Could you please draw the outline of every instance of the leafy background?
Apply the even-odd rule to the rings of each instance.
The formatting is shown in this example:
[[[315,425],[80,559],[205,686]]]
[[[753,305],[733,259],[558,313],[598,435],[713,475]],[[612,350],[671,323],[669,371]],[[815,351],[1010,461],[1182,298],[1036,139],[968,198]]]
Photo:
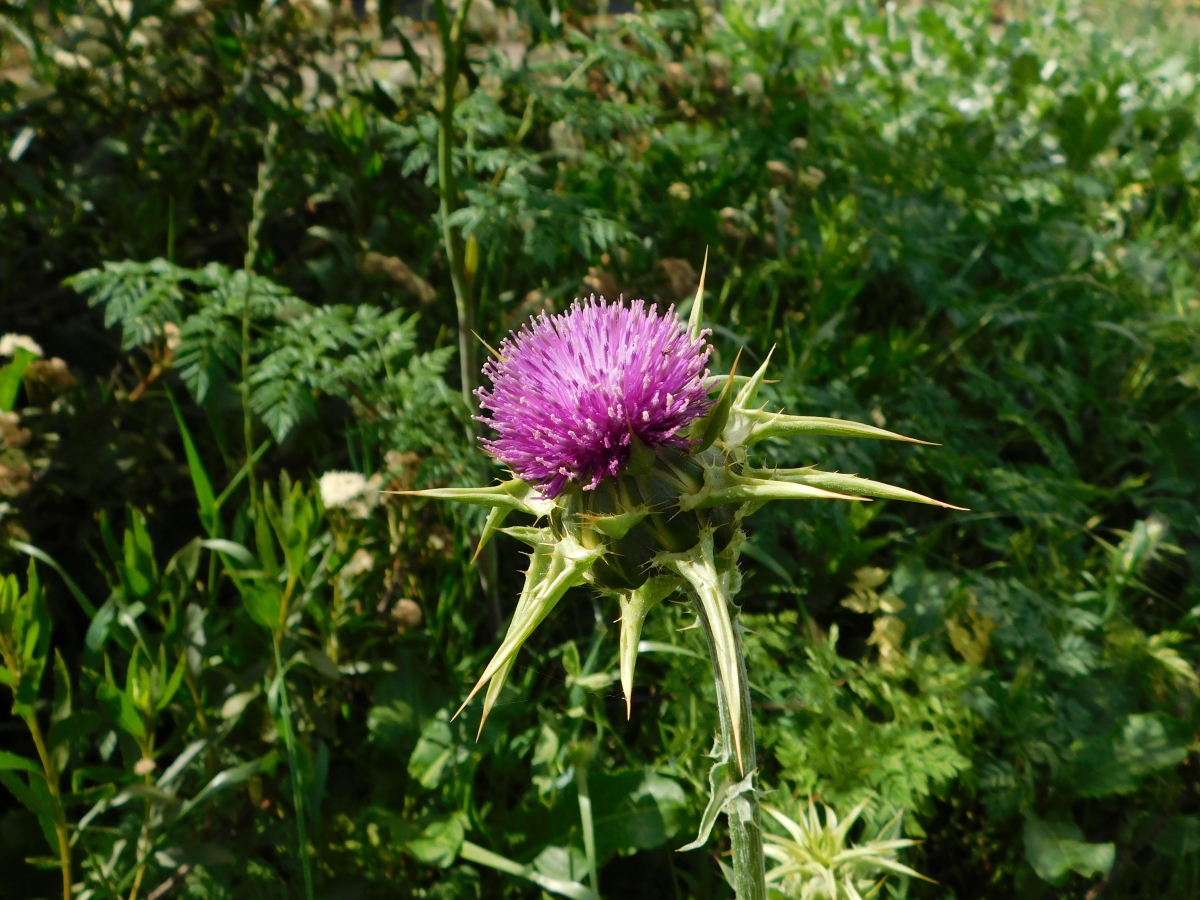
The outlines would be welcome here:
[[[583,880],[578,788],[592,796],[604,897],[722,898],[720,828],[706,849],[677,855],[701,821],[714,717],[702,644],[678,605],[650,619],[631,719],[613,686],[616,612],[579,593],[534,638],[478,741],[478,713],[449,720],[511,610],[523,562],[512,542],[470,563],[480,520],[398,495],[324,504],[316,480],[331,469],[359,472],[373,489],[480,483],[497,474],[473,446],[459,363],[457,296],[473,306],[475,330],[492,344],[531,314],[593,291],[688,305],[705,252],[715,371],[774,352],[769,401],[790,411],[868,421],[942,446],[772,443],[763,460],[874,475],[971,508],[960,514],[885,504],[768,508],[754,518],[742,598],[768,803],[795,814],[813,797],[844,814],[864,800],[863,841],[902,811],[906,863],[937,882],[892,878],[883,891],[907,897],[1195,897],[1200,888],[1197,680],[1200,294],[1195,285],[1200,214],[1196,22],[1174,5],[786,2],[596,4],[475,0],[464,24],[461,77],[448,89],[433,5],[29,0],[1,8],[0,109],[6,143],[0,161],[0,323],[41,343],[46,356],[1,371],[0,524],[8,610],[27,592],[31,554],[48,604],[3,723],[0,897],[47,897],[57,891],[52,807],[17,760],[38,758],[24,717],[39,722],[58,770],[77,879],[89,896],[299,897],[307,862],[320,897],[537,897],[542,887],[483,860],[481,849],[543,878]],[[447,94],[452,95],[452,168],[437,165]]]

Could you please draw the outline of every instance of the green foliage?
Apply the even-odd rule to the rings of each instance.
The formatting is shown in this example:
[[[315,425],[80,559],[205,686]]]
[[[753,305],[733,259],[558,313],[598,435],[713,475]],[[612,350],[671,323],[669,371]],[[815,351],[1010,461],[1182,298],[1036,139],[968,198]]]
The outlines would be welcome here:
[[[639,637],[638,685],[626,720],[615,614],[569,593],[518,655],[477,742],[478,705],[450,718],[495,650],[524,568],[519,544],[500,534],[471,567],[483,521],[390,491],[484,483],[495,473],[472,448],[453,361],[458,325],[437,196],[442,89],[436,31],[383,4],[360,19],[322,3],[205,5],[47,0],[1,11],[0,319],[48,348],[42,359],[16,351],[0,370],[0,638],[15,715],[0,748],[0,898],[54,893],[64,836],[76,886],[95,896],[299,897],[307,855],[318,890],[365,897],[526,898],[588,881],[581,789],[589,798],[603,897],[726,897],[717,858],[675,853],[702,825],[716,716],[704,641],[679,605],[664,601]],[[491,345],[528,316],[587,292],[625,293],[689,311],[704,250],[714,373],[773,359],[758,404],[929,438],[942,447],[774,435],[757,444],[755,466],[853,472],[971,508],[962,514],[880,500],[837,508],[763,509],[743,553],[746,637],[766,804],[802,816],[811,798],[846,816],[865,802],[845,845],[869,846],[903,810],[898,862],[939,882],[893,879],[882,889],[904,897],[1195,897],[1200,890],[1196,765],[1200,536],[1196,231],[1200,150],[1194,21],[1154,18],[1153,5],[1099,11],[1065,3],[1010,14],[977,0],[930,4],[733,0],[720,8],[656,3],[613,17],[574,3],[473,2],[454,116],[452,226],[478,333]],[[325,503],[317,479],[333,469],[360,474],[369,503]],[[268,124],[279,129],[270,188],[254,202]]]
[[[159,258],[147,264],[118,263],[74,275],[67,283],[105,309],[105,325],[121,327],[123,349],[160,346],[198,403],[204,403],[213,386],[239,380],[244,353],[254,369],[249,375],[251,406],[277,441],[283,441],[296,425],[317,415],[316,400],[328,395],[361,405],[391,446],[409,447],[416,439],[431,443],[436,439],[419,429],[435,427],[450,399],[441,379],[451,348],[413,355],[416,318],[399,309],[385,313],[372,306],[311,306],[267,278],[212,264],[200,270],[183,269]],[[248,319],[252,342],[243,347],[243,319]]]

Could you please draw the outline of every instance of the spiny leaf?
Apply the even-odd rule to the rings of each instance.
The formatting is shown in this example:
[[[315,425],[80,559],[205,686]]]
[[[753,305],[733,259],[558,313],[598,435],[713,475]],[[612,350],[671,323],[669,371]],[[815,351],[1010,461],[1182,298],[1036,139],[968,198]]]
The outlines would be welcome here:
[[[747,775],[743,753],[743,704],[745,671],[731,613],[732,603],[726,592],[714,558],[712,531],[706,528],[701,534],[699,543],[690,552],[679,554],[660,554],[654,559],[657,564],[676,573],[688,582],[695,594],[698,613],[708,633],[719,683],[719,691],[730,720],[735,753],[741,775]]]
[[[685,852],[703,847],[707,842],[719,814],[723,808],[728,788],[735,783],[732,773],[732,765],[725,751],[720,758],[716,760],[710,770],[709,777],[710,790],[709,799],[703,814],[696,839],[681,848],[676,852]]]
[[[727,446],[749,446],[768,438],[780,436],[823,436],[864,438],[900,441],[924,445],[937,446],[929,442],[912,438],[869,425],[848,420],[822,417],[788,415],[783,413],[769,413],[764,410],[745,410],[735,407],[721,440]]]
[[[494,678],[500,677],[502,686],[504,676],[511,667],[511,662],[525,641],[556,605],[569,588],[582,583],[584,575],[604,552],[603,548],[591,549],[585,548],[569,536],[551,545],[543,544],[535,547],[522,595],[512,621],[502,643],[476,684],[455,714],[456,718],[481,689]],[[491,707],[486,707],[480,723],[481,728]],[[499,692],[489,691],[493,704]]]
[[[821,499],[858,500],[862,498],[813,486],[768,478],[738,475],[727,467],[712,466],[705,470],[705,483],[698,492],[680,495],[679,503],[681,510],[706,509],[740,503],[763,503],[773,500],[798,500]]]
[[[508,481],[486,487],[454,488],[438,488],[415,491],[389,491],[385,493],[445,500],[524,512],[539,518],[549,515],[554,507],[553,501],[543,499],[532,486],[523,480],[514,478]]]
[[[966,509],[909,490],[849,474],[820,472],[811,467],[799,469],[749,470],[757,477],[797,484],[801,484],[850,495],[921,503],[961,511]]]

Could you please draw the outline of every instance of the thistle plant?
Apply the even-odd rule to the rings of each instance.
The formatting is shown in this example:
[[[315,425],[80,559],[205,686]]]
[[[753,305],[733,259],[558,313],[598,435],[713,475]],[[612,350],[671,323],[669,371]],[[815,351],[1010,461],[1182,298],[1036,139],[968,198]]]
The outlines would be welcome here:
[[[889,873],[930,880],[896,860],[897,851],[919,842],[899,837],[902,814],[898,814],[883,826],[874,838],[858,845],[849,842],[849,832],[867,805],[867,801],[860,802],[840,823],[834,810],[826,805],[824,820],[811,800],[797,822],[779,810],[766,806],[765,811],[787,830],[788,837],[767,833],[765,855],[780,863],[767,874],[767,882],[795,900],[863,900],[877,895]]]
[[[750,448],[767,438],[793,435],[859,437],[924,443],[875,427],[832,418],[791,416],[756,404],[770,358],[751,376],[713,376],[706,367],[711,351],[702,322],[704,273],[687,323],[642,302],[577,301],[566,314],[539,317],[503,341],[482,369],[493,386],[476,390],[484,414],[477,418],[497,433],[482,444],[512,475],[490,487],[437,489],[414,492],[422,496],[491,507],[478,548],[500,530],[532,547],[521,595],[503,641],[458,712],[483,691],[480,729],[501,693],[520,648],[571,587],[585,584],[620,605],[619,669],[628,715],[640,636],[648,613],[674,592],[681,590],[692,604],[709,646],[721,728],[711,780],[712,793],[698,839],[684,850],[704,845],[720,811],[727,815],[733,853],[734,887],[739,900],[766,900],[761,812],[755,787],[756,755],[746,668],[733,602],[741,583],[738,565],[745,518],[769,501],[899,499],[956,508],[910,491],[849,475],[815,470],[754,468]],[[535,524],[504,527],[513,512],[531,515]]]

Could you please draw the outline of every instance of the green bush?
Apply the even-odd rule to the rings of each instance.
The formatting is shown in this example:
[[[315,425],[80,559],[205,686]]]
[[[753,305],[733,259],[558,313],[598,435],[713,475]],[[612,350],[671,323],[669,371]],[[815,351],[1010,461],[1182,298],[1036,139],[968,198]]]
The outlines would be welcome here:
[[[975,0],[930,4],[733,0],[722,6],[648,3],[617,15],[584,3],[472,0],[456,36],[424,5],[335,9],[323,0],[294,4],[32,0],[0,9],[0,111],[7,143],[0,161],[0,319],[15,336],[0,341],[0,647],[14,704],[0,751],[0,898],[52,896],[64,854],[85,897],[301,897],[307,879],[320,897],[534,897],[586,881],[580,806],[591,802],[604,897],[726,897],[721,838],[679,855],[702,823],[715,714],[702,639],[676,604],[648,622],[631,719],[616,688],[616,612],[580,595],[531,640],[477,741],[478,706],[450,719],[492,652],[520,578],[520,544],[503,537],[472,561],[483,520],[389,491],[484,482],[499,472],[473,445],[470,397],[482,351],[533,314],[593,291],[690,306],[705,255],[714,372],[772,357],[771,408],[868,422],[943,445],[765,442],[760,463],[857,471],[971,508],[963,513],[886,504],[768,508],[753,520],[742,596],[767,804],[798,822],[816,800],[844,816],[866,803],[848,839],[864,847],[902,834],[922,843],[888,852],[936,884],[895,874],[880,897],[1194,897],[1200,889],[1200,806],[1197,799],[1200,429],[1200,246],[1199,60],[1179,15],[1137,30],[1069,2],[1012,12]]]

